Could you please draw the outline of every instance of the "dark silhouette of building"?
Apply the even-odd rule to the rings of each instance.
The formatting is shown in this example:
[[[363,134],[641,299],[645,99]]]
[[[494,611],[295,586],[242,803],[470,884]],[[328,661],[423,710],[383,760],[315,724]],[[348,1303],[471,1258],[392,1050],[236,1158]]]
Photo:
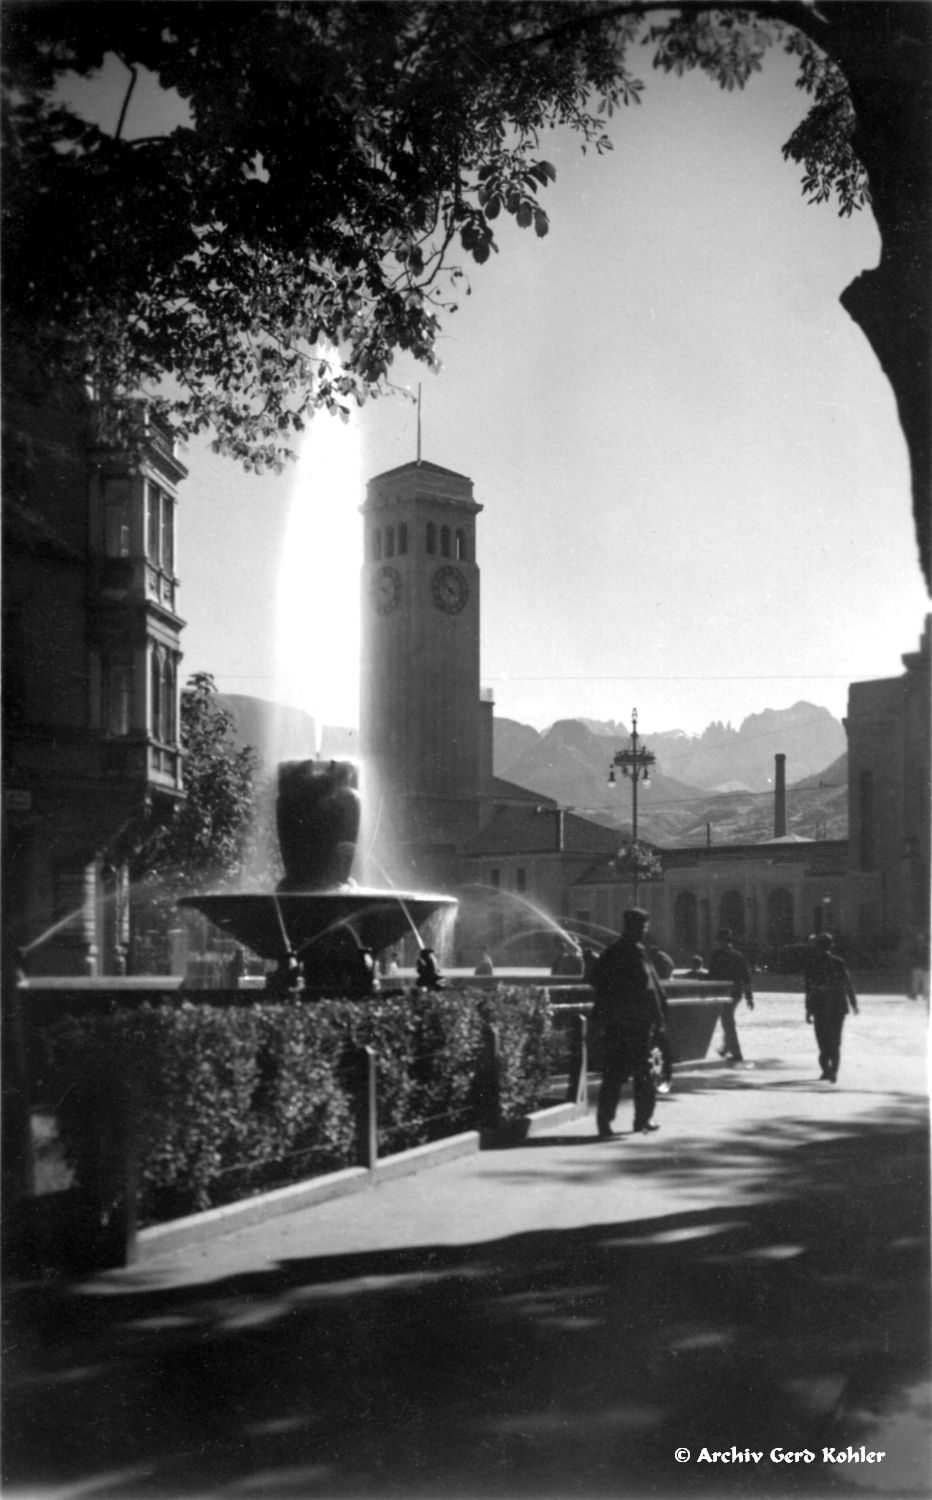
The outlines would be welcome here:
[[[4,551],[3,621],[4,799],[4,931],[6,943],[26,951],[26,971],[36,974],[99,974],[124,972],[129,936],[129,856],[143,821],[170,808],[182,794],[178,683],[182,621],[178,614],[175,557],[177,490],[186,473],[167,432],[140,403],[116,445],[105,436],[106,410],[78,386],[50,388],[28,358],[6,348],[3,420]]]
[[[846,926],[885,949],[906,953],[917,932],[928,931],[930,898],[929,845],[930,821],[930,620],[929,616],[917,650],[903,655],[904,673],[897,677],[850,684],[845,725],[848,737],[850,858],[848,872]]]

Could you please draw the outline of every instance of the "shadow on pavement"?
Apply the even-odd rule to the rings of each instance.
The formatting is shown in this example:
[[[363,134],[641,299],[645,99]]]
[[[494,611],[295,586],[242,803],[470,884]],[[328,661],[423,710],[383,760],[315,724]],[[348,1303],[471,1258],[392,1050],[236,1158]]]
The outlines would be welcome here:
[[[197,1286],[145,1286],[145,1270],[79,1285],[21,1286],[7,1297],[5,1494],[137,1497],[264,1496],[599,1497],[868,1494],[926,1495],[929,1423],[903,1419],[901,1449],[876,1466],[823,1463],[823,1445],[884,1447],[873,1435],[905,1411],[906,1395],[929,1373],[928,1146],[925,1119],[914,1102],[814,1133],[811,1120],[781,1120],[722,1142],[690,1143],[688,1156],[661,1160],[619,1151],[607,1170],[713,1185],[722,1171],[736,1174],[729,1203],[570,1230],[527,1233],[493,1241],[319,1257],[311,1253]],[[760,1462],[701,1462],[701,1450],[729,1450],[760,1452]],[[814,1452],[812,1464],[771,1462],[773,1447]],[[677,1465],[673,1450],[686,1447],[692,1459]]]

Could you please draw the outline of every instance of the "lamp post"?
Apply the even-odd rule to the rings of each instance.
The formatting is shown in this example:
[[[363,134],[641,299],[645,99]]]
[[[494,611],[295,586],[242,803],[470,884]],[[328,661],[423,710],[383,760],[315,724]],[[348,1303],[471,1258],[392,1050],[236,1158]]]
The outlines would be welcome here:
[[[607,785],[613,788],[616,784],[615,768],[620,766],[623,776],[631,778],[632,790],[632,847],[633,869],[633,904],[637,906],[639,886],[638,855],[638,782],[643,781],[646,788],[650,786],[650,768],[655,764],[656,756],[640,743],[637,728],[637,709],[632,709],[631,747],[616,752],[610,765]]]

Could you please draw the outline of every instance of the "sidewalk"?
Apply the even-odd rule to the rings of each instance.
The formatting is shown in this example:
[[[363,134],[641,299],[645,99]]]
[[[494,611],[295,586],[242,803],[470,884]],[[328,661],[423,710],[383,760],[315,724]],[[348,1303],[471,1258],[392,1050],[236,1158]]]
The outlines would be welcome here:
[[[817,1083],[812,1031],[800,1022],[801,998],[767,993],[738,1023],[750,1069],[708,1061],[678,1070],[674,1092],[658,1104],[659,1133],[599,1143],[590,1118],[507,1150],[479,1153],[134,1267],[66,1286],[13,1288],[7,1293],[5,1496],[31,1500],[241,1497],[568,1497],[887,1495],[899,1500],[930,1493],[927,1018],[919,1003],[870,995],[847,1024],[839,1084]],[[632,1107],[626,1093],[616,1125],[629,1131]]]

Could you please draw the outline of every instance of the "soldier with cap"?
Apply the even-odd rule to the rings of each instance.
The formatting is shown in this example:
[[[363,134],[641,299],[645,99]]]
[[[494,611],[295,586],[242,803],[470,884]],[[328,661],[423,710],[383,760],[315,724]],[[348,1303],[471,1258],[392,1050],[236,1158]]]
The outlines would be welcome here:
[[[842,958],[833,952],[833,936],[823,931],[813,938],[812,953],[807,962],[804,975],[806,1021],[814,1025],[822,1081],[836,1082],[840,1059],[840,1049],[843,1025],[848,1010],[858,1014],[858,1005],[850,974]]]
[[[637,907],[624,912],[622,937],[605,950],[594,967],[592,978],[594,992],[593,1023],[601,1032],[604,1053],[602,1082],[597,1109],[597,1126],[599,1138],[610,1138],[622,1087],[629,1078],[633,1080],[634,1106],[634,1132],[647,1134],[660,1128],[652,1119],[657,1098],[649,1059],[653,1036],[664,1027],[667,1000],[644,943],[649,925],[649,913]]]
[[[750,969],[746,957],[733,945],[731,928],[721,928],[717,935],[717,945],[710,957],[708,965],[708,979],[728,982],[731,987],[730,999],[723,1005],[719,1016],[723,1031],[723,1042],[718,1054],[729,1061],[744,1062],[735,1022],[735,1010],[743,997],[750,1010],[754,1008]]]

